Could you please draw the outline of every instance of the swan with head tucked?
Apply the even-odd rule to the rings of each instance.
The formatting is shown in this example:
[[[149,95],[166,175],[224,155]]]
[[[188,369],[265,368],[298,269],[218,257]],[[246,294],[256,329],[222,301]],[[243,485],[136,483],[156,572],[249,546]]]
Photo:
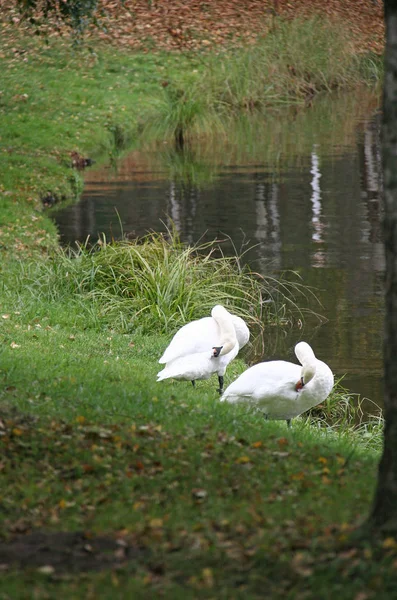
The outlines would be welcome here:
[[[157,374],[157,381],[171,378],[179,380],[191,380],[194,386],[196,380],[211,378],[212,374],[217,373],[219,384],[219,393],[223,391],[224,376],[228,363],[235,358],[239,351],[249,340],[249,330],[243,319],[230,313],[222,305],[216,305],[211,312],[211,317],[205,317],[191,322],[182,327],[175,335],[158,363],[165,364],[164,369]]]
[[[285,419],[289,426],[291,419],[310,409],[326,399],[332,390],[334,383],[334,376],[328,365],[317,359],[310,345],[305,342],[299,342],[295,347],[295,353],[301,365],[279,360],[260,363],[249,368],[232,383],[227,388],[220,399],[231,403],[240,402],[246,402],[260,408],[268,419]]]

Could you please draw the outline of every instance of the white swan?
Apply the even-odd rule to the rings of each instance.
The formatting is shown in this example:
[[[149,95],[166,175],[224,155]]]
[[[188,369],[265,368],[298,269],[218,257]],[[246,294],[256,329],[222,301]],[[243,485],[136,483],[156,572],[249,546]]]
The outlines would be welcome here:
[[[334,383],[334,377],[332,372],[326,364],[316,358],[310,345],[305,342],[299,342],[295,347],[295,353],[302,366],[284,361],[275,361],[263,362],[251,367],[244,372],[227,388],[222,396],[220,401],[235,402],[247,402],[258,406],[269,419],[285,419],[290,427],[290,420],[325,400],[331,391]]]
[[[181,328],[175,335],[159,361],[165,368],[157,374],[157,381],[171,378],[179,380],[190,380],[195,386],[195,380],[208,379],[214,373],[218,373],[219,393],[223,392],[224,375],[228,364],[238,353],[239,349],[243,347],[249,340],[249,330],[244,320],[230,313],[222,305],[216,305],[211,312],[211,317],[206,317],[191,322]]]

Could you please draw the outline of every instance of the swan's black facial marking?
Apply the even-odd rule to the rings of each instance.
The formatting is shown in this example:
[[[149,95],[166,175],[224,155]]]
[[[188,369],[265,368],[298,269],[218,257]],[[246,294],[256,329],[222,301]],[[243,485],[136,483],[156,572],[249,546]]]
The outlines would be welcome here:
[[[214,347],[212,348],[213,352],[213,357],[217,357],[219,356],[221,351],[223,347],[224,346],[220,346],[218,347]]]
[[[305,385],[303,377],[303,375],[300,380],[296,383],[295,388],[298,393]]]

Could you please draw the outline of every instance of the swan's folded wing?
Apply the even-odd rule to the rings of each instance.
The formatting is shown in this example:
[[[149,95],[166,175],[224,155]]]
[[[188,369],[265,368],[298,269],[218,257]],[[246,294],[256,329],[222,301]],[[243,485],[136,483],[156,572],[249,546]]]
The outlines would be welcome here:
[[[207,352],[193,354],[187,357],[181,357],[174,360],[167,364],[165,368],[157,374],[157,381],[171,378],[187,380],[208,379],[211,375],[217,371],[219,363],[218,359],[212,358],[209,352]]]
[[[174,336],[169,345],[162,356],[159,360],[159,364],[166,364],[178,358],[193,354],[207,351],[210,352],[212,347],[219,345],[219,329],[215,321],[210,317],[205,317],[191,322],[182,327]]]
[[[234,401],[238,399],[246,399],[250,398],[254,400],[263,397],[276,397],[285,389],[290,389],[292,390],[299,378],[301,370],[300,366],[284,361],[270,361],[257,364],[249,368],[232,383],[225,391],[221,400]]]

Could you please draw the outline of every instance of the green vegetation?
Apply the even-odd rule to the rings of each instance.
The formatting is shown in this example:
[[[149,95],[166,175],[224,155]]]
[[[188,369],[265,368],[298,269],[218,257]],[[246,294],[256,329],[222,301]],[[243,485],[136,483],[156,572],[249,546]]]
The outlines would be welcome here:
[[[219,63],[215,58],[210,71],[210,84],[205,82],[205,87],[212,85],[221,104],[238,109],[307,102],[315,95],[324,90],[330,91],[337,88],[348,88],[364,81],[379,80],[381,66],[379,61],[377,70],[361,70],[357,67],[364,59],[353,54],[348,34],[341,24],[318,17],[308,19],[294,19],[290,21],[277,21],[273,30],[256,46],[227,55],[227,61]]]
[[[86,323],[101,321],[102,325],[124,333],[171,333],[189,321],[208,315],[215,304],[222,304],[233,308],[234,313],[242,317],[257,335],[261,335],[266,324],[284,324],[288,319],[291,323],[304,316],[309,295],[315,299],[314,294],[296,278],[296,282],[283,281],[282,277],[263,276],[253,272],[243,263],[242,256],[223,256],[220,244],[216,241],[194,246],[185,246],[179,240],[176,233],[169,231],[167,235],[153,233],[133,241],[122,241],[108,244],[105,238],[91,248],[81,246],[77,251],[60,249],[51,255],[51,260],[22,261],[9,281],[4,281],[4,293],[18,310],[33,305],[34,309],[55,301],[65,304],[77,304]]]
[[[321,573],[331,552],[337,555],[328,567],[344,581],[349,563],[342,550],[350,529],[365,515],[371,499],[378,453],[368,448],[366,437],[307,427],[303,419],[296,419],[290,431],[284,423],[266,422],[260,413],[219,403],[214,381],[198,382],[196,389],[187,383],[156,383],[157,360],[170,336],[146,336],[109,331],[87,320],[77,303],[56,300],[31,307],[29,284],[25,290],[26,308],[20,291],[13,306],[10,295],[1,305],[1,334],[0,391],[2,463],[1,478],[1,533],[6,540],[18,531],[84,531],[91,536],[100,533],[112,536],[114,532],[128,544],[142,548],[143,555],[116,571],[70,577],[28,569],[23,574],[3,573],[0,590],[22,597],[28,583],[41,595],[56,593],[58,597],[84,597],[87,590],[105,597],[132,589],[147,598],[165,590],[169,598],[185,593],[207,597],[236,597],[240,594],[258,595],[265,580],[276,596],[317,584],[332,585]],[[357,567],[366,571],[348,589],[358,592],[374,574],[366,553]],[[241,361],[233,361],[226,374],[229,381],[246,367]],[[340,405],[340,388],[332,397]],[[315,576],[309,581],[304,571]]]
[[[135,243],[100,244],[91,250],[83,247],[71,255],[58,249],[54,226],[41,211],[40,199],[49,193],[68,198],[79,196],[81,177],[71,166],[71,152],[115,160],[126,149],[160,137],[181,140],[215,127],[221,137],[224,119],[234,112],[309,100],[317,92],[380,77],[377,63],[366,57],[362,69],[348,50],[342,56],[343,33],[328,36],[338,47],[326,54],[323,24],[316,23],[321,49],[313,49],[313,24],[280,24],[258,49],[217,56],[127,54],[100,47],[78,53],[55,39],[46,47],[33,38],[19,39],[6,30],[0,55],[3,86],[0,102],[2,160],[0,164],[0,224],[2,261],[0,267],[0,563],[4,560],[2,542],[31,531],[84,531],[87,537],[85,552],[91,553],[90,539],[99,534],[122,540],[118,554],[97,557],[98,571],[80,574],[77,559],[74,574],[48,568],[48,563],[28,563],[22,573],[5,569],[0,580],[0,596],[24,598],[155,597],[260,598],[265,588],[273,598],[326,597],[356,598],[361,592],[387,598],[395,585],[396,542],[392,540],[351,549],[349,533],[369,512],[380,445],[381,420],[360,424],[349,393],[338,386],[328,401],[287,429],[285,423],[266,422],[258,412],[219,403],[215,381],[198,382],[195,390],[187,382],[156,384],[157,361],[175,329],[185,321],[202,315],[228,295],[234,310],[253,324],[280,322],[299,304],[304,287],[277,285],[271,278],[261,281],[242,268],[238,259],[220,256],[213,245],[185,248],[175,239],[152,235]],[[231,362],[226,375],[226,384],[246,368],[241,359]],[[194,173],[187,164],[174,163],[177,171]],[[123,544],[139,550],[125,554]],[[61,541],[53,557],[63,550]]]
[[[195,391],[187,384],[156,385],[149,341],[137,339],[134,349],[129,349],[126,340],[115,335],[110,342],[100,335],[91,343],[110,346],[118,355],[108,353],[108,372],[99,366],[103,356],[88,355],[95,348],[83,346],[77,337],[72,343],[75,352],[62,362],[57,384],[48,377],[48,398],[31,396],[31,406],[53,414],[51,419],[30,420],[9,414],[5,416],[2,443],[2,532],[7,536],[16,531],[87,531],[87,545],[96,534],[116,534],[124,543],[140,549],[136,559],[133,553],[118,570],[76,575],[28,569],[21,574],[3,573],[0,589],[23,598],[24,585],[37,594],[81,598],[88,592],[106,598],[132,590],[147,598],[163,594],[167,597],[261,597],[264,583],[275,598],[315,589],[318,598],[338,591],[341,583],[355,595],[374,578],[373,554],[356,552],[354,566],[350,564],[347,538],[352,524],[357,524],[368,508],[375,480],[376,454],[359,450],[352,439],[341,442],[329,434],[322,438],[313,430],[296,425],[289,431],[284,423],[266,422],[261,416],[230,409],[217,401],[213,390],[206,381]],[[48,343],[37,368],[43,374],[41,362],[47,361],[48,375],[54,370],[50,354],[58,354],[59,333],[46,335]],[[384,564],[391,563],[395,549],[389,548]],[[17,399],[20,387],[16,380],[16,390],[7,392]],[[59,417],[65,414],[76,416],[62,423]],[[97,413],[99,419],[89,420],[83,416]],[[136,377],[145,391],[138,395]],[[100,394],[82,398],[100,387]],[[55,553],[63,552],[60,542]],[[23,349],[20,360],[28,355]]]

